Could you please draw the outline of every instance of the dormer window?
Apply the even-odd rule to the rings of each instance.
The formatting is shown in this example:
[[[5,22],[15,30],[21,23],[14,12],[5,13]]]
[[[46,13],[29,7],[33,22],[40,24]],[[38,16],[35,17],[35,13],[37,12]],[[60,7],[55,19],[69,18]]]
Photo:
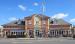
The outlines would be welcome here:
[[[51,21],[50,24],[53,24],[55,22]]]
[[[21,21],[18,21],[19,26],[21,23]]]
[[[17,24],[17,22],[14,23]]]
[[[17,23],[19,26],[21,24],[21,20],[19,19]]]
[[[25,21],[21,21],[21,24],[24,25],[25,25]]]
[[[14,23],[20,25],[25,25],[25,21],[19,20],[16,22]]]

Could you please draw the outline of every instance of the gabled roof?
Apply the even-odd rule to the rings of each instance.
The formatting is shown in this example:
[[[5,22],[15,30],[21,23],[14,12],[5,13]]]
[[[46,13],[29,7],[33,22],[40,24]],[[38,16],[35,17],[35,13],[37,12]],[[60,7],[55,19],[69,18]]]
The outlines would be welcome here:
[[[68,25],[72,25],[66,21],[62,19],[55,19],[54,17],[53,22],[54,20],[54,24],[65,25],[63,24]]]
[[[18,26],[18,24],[19,20],[14,20],[16,21],[12,21],[6,24],[1,25],[3,26]],[[25,21],[21,19],[20,22],[23,21]]]
[[[16,24],[14,24],[18,21],[14,21],[1,25],[4,26],[14,25],[18,25]]]
[[[38,14],[36,15],[42,18],[46,18],[46,17],[50,18],[47,16],[42,14]]]
[[[24,18],[26,19],[33,18],[31,17],[35,15],[42,18],[47,18],[45,17],[51,18],[47,16],[42,14],[34,14],[32,15],[31,15],[27,17]]]
[[[47,16],[42,14],[38,14],[38,16],[43,17],[49,17]]]
[[[14,20],[16,21],[12,21],[6,24],[1,25],[3,26],[13,26],[14,24],[14,26],[18,25],[19,20]],[[37,15],[38,16],[43,18],[48,17],[48,16],[41,14],[34,14],[30,16],[25,17],[25,19],[20,19],[20,21],[24,21],[26,19],[32,18],[33,15]]]
[[[68,24],[68,25],[71,25],[71,24],[62,19],[55,19],[56,18],[50,20],[53,20],[54,24],[58,24],[61,25],[62,24],[63,25],[63,24]],[[15,20],[15,21],[10,22],[1,26],[13,26],[13,25],[16,26],[16,25],[19,25],[18,23],[19,23],[19,21],[21,22],[21,21],[24,21],[25,22],[24,20],[26,19]],[[33,15],[39,16],[39,17],[46,18],[46,17],[51,18],[45,15],[42,15],[42,14],[34,14],[25,18],[31,18]],[[23,25],[23,24],[20,24],[20,25]],[[25,25],[25,24],[24,25]]]
[[[58,19],[57,22],[59,24],[71,24],[66,21],[62,19]]]

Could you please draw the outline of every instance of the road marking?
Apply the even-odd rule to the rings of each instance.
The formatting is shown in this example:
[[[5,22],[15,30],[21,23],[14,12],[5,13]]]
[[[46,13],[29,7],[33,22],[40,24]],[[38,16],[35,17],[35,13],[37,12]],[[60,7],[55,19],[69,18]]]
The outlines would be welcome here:
[[[33,43],[31,42],[11,42],[14,43]]]

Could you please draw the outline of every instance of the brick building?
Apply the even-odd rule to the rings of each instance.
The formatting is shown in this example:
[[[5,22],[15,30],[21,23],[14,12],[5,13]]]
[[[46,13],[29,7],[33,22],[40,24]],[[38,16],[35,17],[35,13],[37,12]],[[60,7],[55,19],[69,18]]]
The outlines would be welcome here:
[[[14,21],[13,21],[9,23],[2,25],[4,29],[4,33],[6,37],[27,37],[31,38],[38,37],[54,37],[67,36],[67,37],[71,35],[71,28],[72,28],[70,23],[67,22],[62,19],[51,19],[50,17],[40,14],[33,14],[33,15],[25,17],[23,18],[25,19],[21,19]]]

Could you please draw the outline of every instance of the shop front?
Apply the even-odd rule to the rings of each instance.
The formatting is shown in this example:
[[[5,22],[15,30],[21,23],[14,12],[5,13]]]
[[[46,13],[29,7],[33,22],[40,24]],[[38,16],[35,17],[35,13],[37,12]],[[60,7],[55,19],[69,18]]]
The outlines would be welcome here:
[[[21,29],[12,29],[8,32],[6,32],[7,39],[8,38],[14,38],[25,37],[25,30]]]
[[[49,33],[49,35],[47,36],[52,37],[70,37],[71,35],[71,31],[70,30],[62,29],[53,29],[51,30],[50,28]]]

